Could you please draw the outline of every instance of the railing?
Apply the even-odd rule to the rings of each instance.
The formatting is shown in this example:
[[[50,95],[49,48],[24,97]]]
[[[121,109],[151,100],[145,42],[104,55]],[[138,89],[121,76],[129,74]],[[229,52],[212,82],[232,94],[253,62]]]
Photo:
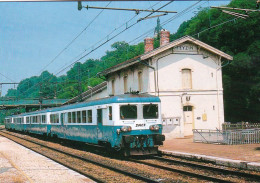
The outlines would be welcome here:
[[[234,124],[233,124],[229,122],[226,122],[222,124],[222,128],[223,130],[227,130],[242,129],[251,129],[260,128],[260,123],[253,123],[245,122],[241,122]]]
[[[213,143],[226,144],[230,145],[239,144],[249,144],[260,143],[260,128],[256,129],[250,129],[230,130],[221,131],[217,130],[213,130],[195,129],[193,131],[193,140],[194,142]]]

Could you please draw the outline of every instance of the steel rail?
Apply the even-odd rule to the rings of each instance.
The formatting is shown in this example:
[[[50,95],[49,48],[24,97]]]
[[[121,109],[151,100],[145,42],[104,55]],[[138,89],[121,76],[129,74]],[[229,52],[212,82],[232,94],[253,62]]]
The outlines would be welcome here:
[[[230,170],[223,168],[218,168],[210,166],[197,164],[195,163],[182,161],[180,160],[174,160],[169,158],[165,158],[157,156],[150,156],[153,158],[167,162],[169,162],[179,164],[190,166],[196,167],[198,168],[210,170],[219,172],[225,174],[229,174],[233,175],[240,176],[252,179],[259,180],[260,180],[260,175],[253,174],[237,171]],[[169,155],[164,155],[167,156]]]
[[[220,179],[213,177],[199,174],[190,172],[190,171],[179,170],[179,169],[168,167],[164,166],[151,163],[147,162],[140,161],[133,159],[129,159],[129,161],[135,162],[141,164],[147,165],[152,167],[165,170],[178,173],[192,177],[197,178],[201,180],[205,180],[215,182],[227,183],[231,183],[233,181],[229,181],[221,179]]]
[[[11,136],[33,143],[46,148],[72,157],[77,159],[91,163],[116,172],[119,173],[126,175],[133,178],[147,182],[156,183],[158,183],[158,181],[136,174],[119,169],[112,166],[111,166],[97,162],[93,160],[88,159],[74,154],[57,149],[48,146],[34,141],[32,140],[27,139],[5,132],[1,131],[0,134],[1,136],[1,133],[5,133]],[[79,171],[72,167],[68,167],[70,165],[63,165],[65,166],[74,170],[77,171]],[[24,146],[24,145],[9,138],[5,136],[7,138],[15,142],[20,144],[20,145]],[[51,157],[45,156],[53,160],[57,162],[57,160],[55,159],[50,158]],[[101,181],[96,178],[98,182],[100,182]],[[88,174],[85,176],[90,177]],[[39,152],[35,151],[35,152],[42,154]],[[94,180],[92,177],[90,178]],[[58,162],[61,164],[63,163]],[[32,148],[33,152],[34,150]],[[3,134],[2,136],[4,136]]]
[[[7,135],[13,136],[17,138],[19,138],[23,140],[25,140],[21,138],[14,135],[12,135],[8,133],[4,132],[1,129],[0,136],[2,136],[9,139],[10,140],[16,143],[33,151],[34,152],[35,152],[42,155],[43,156],[54,161],[55,162],[56,162],[70,169],[87,177],[99,183],[103,183],[103,181],[99,179],[98,179],[95,177],[82,171],[75,168],[69,165],[51,157],[33,149],[13,139],[2,134],[1,135],[1,131],[3,133],[9,134]],[[35,144],[39,145],[36,143],[35,143]]]

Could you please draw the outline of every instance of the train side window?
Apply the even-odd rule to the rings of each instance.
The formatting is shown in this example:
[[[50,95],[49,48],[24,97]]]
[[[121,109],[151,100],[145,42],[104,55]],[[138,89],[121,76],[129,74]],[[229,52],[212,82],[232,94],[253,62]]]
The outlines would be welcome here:
[[[40,123],[41,121],[41,116],[39,114],[37,117],[37,123]]]
[[[97,123],[102,123],[102,109],[97,109]]]
[[[81,123],[81,111],[77,111],[77,123]]]
[[[92,123],[92,110],[88,110],[88,123]]]
[[[26,123],[29,124],[30,123],[29,118],[30,117],[26,117]]]
[[[86,120],[87,118],[85,109],[83,112],[82,110],[82,123],[86,123],[88,121]]]
[[[109,120],[112,120],[112,106],[109,106]]]
[[[68,112],[68,123],[71,123],[71,112]]]
[[[55,122],[58,123],[59,123],[59,114],[55,114]]]
[[[36,123],[36,116],[33,116],[33,123]]]
[[[46,123],[46,115],[42,115],[42,123]]]
[[[72,112],[72,123],[76,123],[76,112]]]

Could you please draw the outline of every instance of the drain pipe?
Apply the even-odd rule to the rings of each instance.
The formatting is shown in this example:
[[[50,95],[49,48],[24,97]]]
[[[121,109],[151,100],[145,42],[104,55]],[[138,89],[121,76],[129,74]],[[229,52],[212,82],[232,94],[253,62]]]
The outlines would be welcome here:
[[[154,70],[154,82],[155,90],[155,94],[156,96],[156,92],[159,93],[157,92],[156,83],[156,71],[155,67],[151,66],[148,64],[144,62],[140,61],[139,63],[140,63]]]

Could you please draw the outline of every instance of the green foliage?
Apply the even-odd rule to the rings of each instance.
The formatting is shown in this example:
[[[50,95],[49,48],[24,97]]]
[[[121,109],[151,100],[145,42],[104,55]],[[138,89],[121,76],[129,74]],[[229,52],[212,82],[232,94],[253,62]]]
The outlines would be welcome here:
[[[260,39],[260,18],[259,13],[250,13],[250,18],[246,19],[238,19],[222,25],[214,27],[215,26],[235,18],[235,17],[221,12],[220,10],[214,9],[206,9],[208,8],[202,10],[190,20],[183,23],[175,34],[170,36],[172,41],[185,35],[190,35],[208,44],[234,56],[234,60],[228,65],[223,68],[224,105],[225,107],[225,120],[233,122],[242,121],[247,121],[258,122],[260,118]],[[245,1],[234,0],[228,5],[231,7],[237,7],[242,8],[255,9],[255,0]]]
[[[200,40],[229,54],[234,56],[234,60],[229,65],[222,67],[223,73],[224,100],[225,112],[225,121],[230,121],[234,122],[241,121],[250,121],[257,122],[260,118],[260,25],[260,18],[259,13],[254,12],[250,14],[250,18],[246,19],[239,19],[233,20],[235,17],[221,12],[221,10],[204,8],[206,9],[200,9],[199,13],[189,20],[182,23],[175,34],[170,35],[170,41],[172,41],[186,35],[190,35]],[[106,79],[96,77],[97,73],[110,67],[144,53],[144,42],[137,45],[130,45],[125,42],[117,42],[111,45],[112,50],[107,52],[101,59],[89,59],[82,63],[77,63],[63,76],[57,77],[45,70],[40,76],[34,76],[21,81],[17,88],[8,90],[7,97],[19,97],[26,98],[31,97],[56,98],[71,98],[77,96],[80,91],[80,87],[84,91],[88,90],[88,86],[94,86],[104,81]],[[234,0],[228,6],[233,7],[255,9],[255,0],[249,0],[245,1],[239,0]],[[154,42],[154,48],[159,47],[160,38],[156,38]],[[221,23],[232,20],[228,23],[223,24]]]
[[[98,78],[97,73],[102,71],[110,67],[144,53],[144,43],[140,43],[137,45],[130,45],[125,42],[116,42],[111,45],[112,50],[107,52],[101,59],[88,59],[83,63],[75,63],[73,67],[64,75],[57,77],[47,71],[42,72],[40,76],[35,76],[25,79],[18,85],[17,89],[9,89],[5,97],[31,98],[37,98],[50,99],[57,98],[61,99],[68,98],[66,99],[72,98],[89,89],[88,85],[89,86],[93,87],[99,84],[105,80],[105,78]]]

